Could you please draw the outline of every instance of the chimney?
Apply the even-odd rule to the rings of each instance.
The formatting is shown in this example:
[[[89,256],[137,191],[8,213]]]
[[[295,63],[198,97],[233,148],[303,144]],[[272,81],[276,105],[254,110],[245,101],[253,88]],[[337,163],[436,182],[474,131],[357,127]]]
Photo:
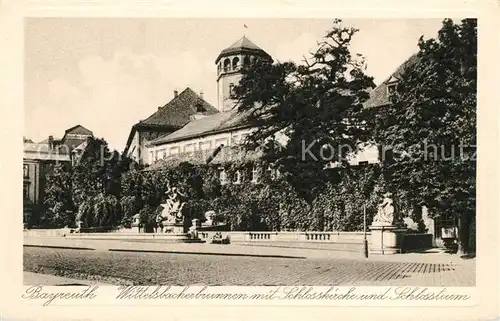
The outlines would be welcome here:
[[[202,100],[203,98],[204,100],[204,94],[203,90],[200,90],[200,94],[199,94]]]
[[[54,147],[54,140],[52,135],[51,134],[48,138],[49,151],[50,149],[51,151]]]
[[[178,91],[176,90],[174,90],[174,98],[178,96]]]

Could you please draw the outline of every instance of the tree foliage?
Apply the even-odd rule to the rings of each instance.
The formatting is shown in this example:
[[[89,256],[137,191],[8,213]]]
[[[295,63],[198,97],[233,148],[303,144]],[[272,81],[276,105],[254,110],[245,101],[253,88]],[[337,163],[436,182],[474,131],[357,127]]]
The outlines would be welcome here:
[[[54,165],[53,171],[48,175],[45,187],[45,196],[44,200],[45,210],[40,219],[40,224],[47,226],[57,226],[74,225],[74,215],[75,207],[72,200],[72,178],[67,166],[59,163],[59,164]]]
[[[332,162],[346,163],[348,154],[357,148],[357,142],[367,134],[360,117],[363,103],[369,96],[368,91],[374,86],[372,78],[365,74],[365,63],[363,57],[350,51],[350,41],[358,30],[348,27],[342,26],[340,20],[335,20],[332,28],[318,44],[317,49],[299,65],[293,62],[270,62],[261,60],[245,69],[242,79],[234,89],[234,98],[238,100],[238,110],[248,116],[248,122],[257,130],[248,137],[246,147],[252,150],[263,145],[264,159],[282,168],[284,172],[293,173],[287,177],[299,191],[306,194],[313,188],[320,188],[324,182],[323,169]],[[286,144],[278,140],[280,135],[286,137]],[[309,153],[304,154],[304,149],[312,144]]]
[[[379,110],[374,110],[373,135],[376,141],[385,148],[393,150],[394,159],[386,159],[385,177],[391,189],[399,192],[399,196],[414,203],[428,206],[434,213],[441,215],[462,216],[462,220],[468,220],[475,215],[475,175],[476,171],[475,152],[476,141],[477,33],[477,21],[473,19],[465,19],[458,25],[449,19],[445,19],[436,39],[425,40],[421,37],[416,62],[405,69],[397,85],[392,104]]]
[[[45,203],[49,209],[43,214],[44,221],[41,225],[50,226],[74,226],[76,221],[83,221],[86,226],[113,226],[118,224],[121,219],[121,208],[118,200],[121,193],[121,176],[128,166],[127,159],[123,158],[115,151],[110,151],[104,139],[89,138],[84,153],[74,160],[73,166],[55,165],[52,171],[46,177],[47,181],[45,188]]]

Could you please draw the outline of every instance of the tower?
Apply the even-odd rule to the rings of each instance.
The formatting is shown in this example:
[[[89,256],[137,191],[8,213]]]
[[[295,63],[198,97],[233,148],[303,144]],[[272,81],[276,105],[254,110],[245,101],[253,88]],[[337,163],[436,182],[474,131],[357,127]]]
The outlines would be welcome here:
[[[230,99],[230,97],[233,87],[238,84],[242,76],[242,67],[255,62],[256,58],[265,59],[272,62],[272,57],[262,49],[249,40],[246,36],[244,36],[227,48],[221,51],[215,62],[217,66],[217,108],[222,112],[230,110],[234,107],[235,101]]]

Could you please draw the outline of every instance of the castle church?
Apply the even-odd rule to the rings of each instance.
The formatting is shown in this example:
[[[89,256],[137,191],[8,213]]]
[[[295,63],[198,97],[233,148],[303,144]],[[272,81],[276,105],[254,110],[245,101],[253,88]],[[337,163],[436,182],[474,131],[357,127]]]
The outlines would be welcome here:
[[[253,130],[245,120],[246,116],[235,108],[236,102],[230,98],[233,89],[238,83],[242,77],[243,68],[257,61],[273,61],[271,55],[244,36],[228,47],[222,50],[215,60],[217,71],[217,97],[216,108],[204,100],[202,94],[197,94],[188,87],[179,94],[175,92],[172,100],[147,119],[140,122],[133,126],[124,153],[141,164],[149,165],[148,170],[158,169],[166,166],[173,167],[183,162],[188,162],[194,164],[204,164],[209,162],[214,164],[231,162],[236,157],[243,158],[250,161],[259,157],[258,152],[237,152],[233,147],[241,143],[249,133]],[[361,156],[377,162],[378,151],[369,151],[367,155]],[[257,171],[252,176],[252,180],[257,180]],[[357,158],[356,162],[366,160]]]

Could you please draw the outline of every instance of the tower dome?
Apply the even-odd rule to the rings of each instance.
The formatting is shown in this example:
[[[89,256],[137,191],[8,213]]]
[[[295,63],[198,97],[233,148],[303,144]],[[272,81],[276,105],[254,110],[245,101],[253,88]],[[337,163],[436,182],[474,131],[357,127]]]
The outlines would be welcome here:
[[[258,58],[273,62],[272,61],[272,57],[262,49],[251,41],[245,36],[244,36],[228,47],[222,50],[214,62],[217,66],[217,77],[218,109],[221,111],[231,110],[234,106],[234,102],[230,98],[233,87],[238,83],[241,78],[241,68],[254,62]]]

